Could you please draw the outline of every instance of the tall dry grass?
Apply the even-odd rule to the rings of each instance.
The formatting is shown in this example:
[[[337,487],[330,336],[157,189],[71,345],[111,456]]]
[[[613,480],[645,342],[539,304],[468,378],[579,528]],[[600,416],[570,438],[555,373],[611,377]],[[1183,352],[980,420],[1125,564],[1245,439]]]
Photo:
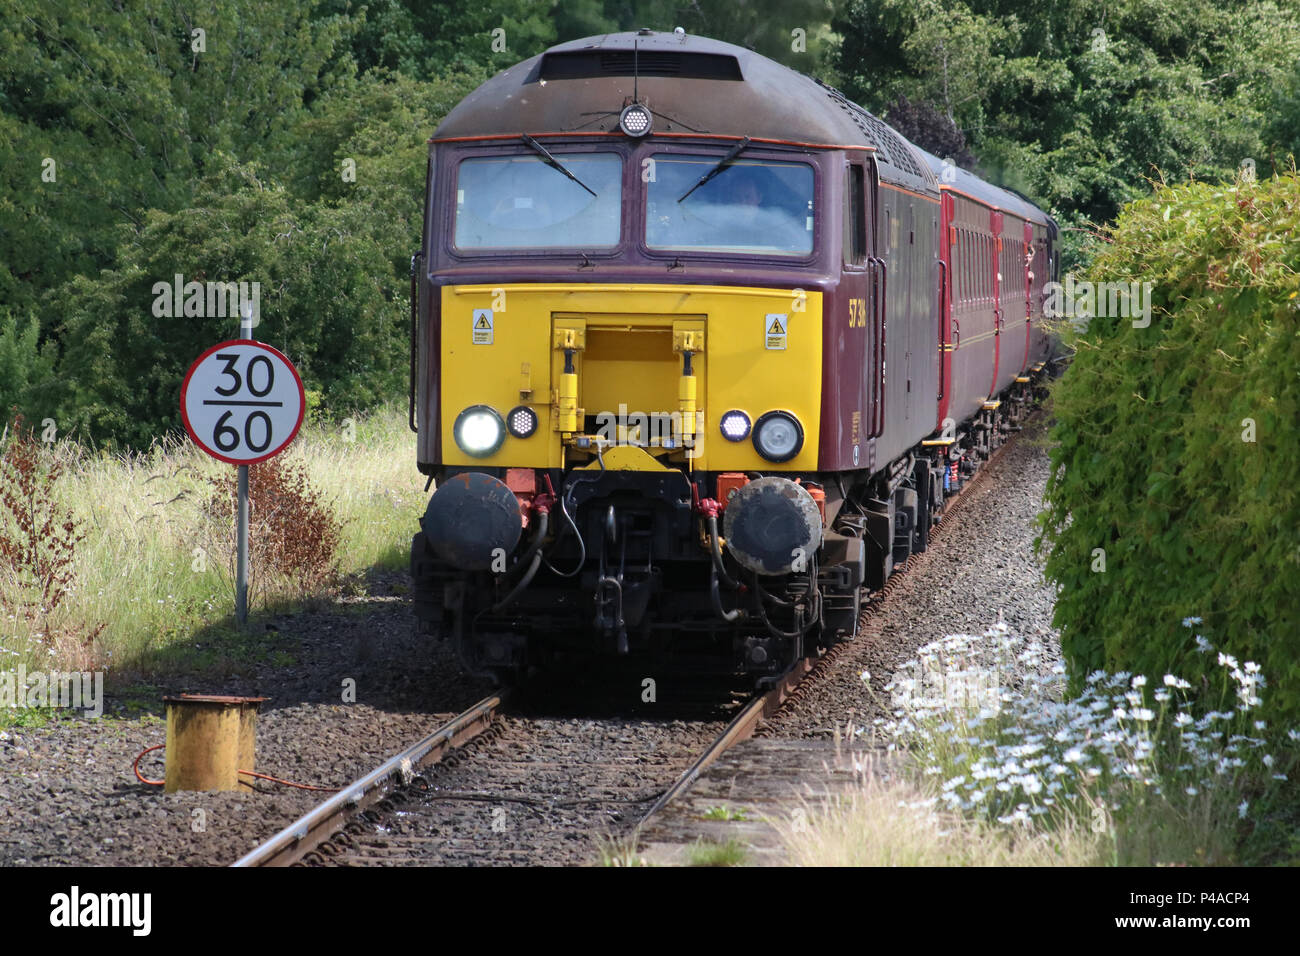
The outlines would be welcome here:
[[[229,527],[215,525],[203,504],[213,492],[214,482],[234,468],[207,457],[186,439],[168,438],[137,454],[101,455],[66,440],[42,445],[43,464],[63,469],[54,493],[86,536],[77,546],[70,585],[47,633],[35,632],[15,610],[23,598],[0,573],[0,668],[26,663],[28,667],[110,666],[136,663],[154,652],[184,647],[194,634],[208,628],[228,626],[233,618],[233,559]],[[339,570],[346,576],[374,567],[403,567],[422,506],[425,479],[416,471],[413,436],[407,428],[405,410],[389,407],[339,423],[306,425],[283,457],[304,467],[310,482],[336,518],[340,529]],[[263,608],[303,597],[294,582],[265,580],[257,591]],[[87,634],[103,625],[91,647],[59,639],[59,634]]]
[[[932,799],[906,780],[887,781],[867,776],[856,788],[819,806],[803,807],[796,817],[775,822],[791,865],[846,867],[951,866],[1096,866],[1108,862],[1110,842],[1105,837],[1071,823],[1052,832],[1014,830],[936,808]]]

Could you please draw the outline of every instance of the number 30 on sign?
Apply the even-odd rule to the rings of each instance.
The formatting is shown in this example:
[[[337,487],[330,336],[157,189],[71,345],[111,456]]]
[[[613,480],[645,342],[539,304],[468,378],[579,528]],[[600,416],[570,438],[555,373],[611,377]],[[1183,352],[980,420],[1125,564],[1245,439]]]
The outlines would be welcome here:
[[[270,459],[289,445],[300,427],[305,409],[305,395],[301,379],[289,359],[273,347],[250,339],[228,340],[209,349],[191,365],[181,389],[181,410],[185,428],[198,446],[213,457],[230,464],[249,465]]]

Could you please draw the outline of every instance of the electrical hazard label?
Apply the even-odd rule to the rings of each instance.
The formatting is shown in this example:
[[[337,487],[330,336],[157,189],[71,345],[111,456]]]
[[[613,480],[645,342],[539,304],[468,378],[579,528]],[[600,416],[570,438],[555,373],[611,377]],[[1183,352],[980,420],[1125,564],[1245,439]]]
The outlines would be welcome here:
[[[494,315],[492,309],[473,309],[472,338],[473,344],[480,345],[484,344],[489,345],[493,344],[494,326]]]
[[[764,322],[764,330],[765,348],[769,350],[783,350],[787,349],[788,323],[788,314],[766,314]]]

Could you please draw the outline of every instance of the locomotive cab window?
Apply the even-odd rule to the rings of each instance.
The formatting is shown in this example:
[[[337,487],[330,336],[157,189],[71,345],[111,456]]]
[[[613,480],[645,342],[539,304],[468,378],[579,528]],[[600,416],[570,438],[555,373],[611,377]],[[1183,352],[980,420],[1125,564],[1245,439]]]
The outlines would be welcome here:
[[[553,151],[553,156],[573,178],[538,155],[505,155],[464,159],[457,172],[454,241],[458,250],[577,248],[615,247],[620,242],[622,158],[616,153],[564,153]]]
[[[865,186],[864,167],[851,163],[848,167],[846,206],[845,213],[844,262],[851,265],[864,263],[866,255],[867,236],[866,229]]]
[[[741,253],[757,255],[808,256],[814,245],[814,174],[811,166],[805,163],[739,159],[717,170],[721,156],[654,155],[655,176],[647,185],[646,247],[654,250]],[[717,168],[716,174],[702,184],[698,184]]]

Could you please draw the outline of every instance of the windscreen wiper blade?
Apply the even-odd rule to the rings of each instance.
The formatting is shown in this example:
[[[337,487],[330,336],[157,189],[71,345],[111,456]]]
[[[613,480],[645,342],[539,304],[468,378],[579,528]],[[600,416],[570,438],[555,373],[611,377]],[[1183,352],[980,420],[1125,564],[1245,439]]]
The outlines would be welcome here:
[[[554,168],[595,197],[598,195],[577,177],[543,146],[528,134],[522,134],[522,139],[525,144],[542,158],[545,163]]]
[[[736,158],[750,143],[749,137],[745,137],[738,143],[707,173],[689,190],[678,199],[678,203],[682,202],[692,193],[718,175],[733,162]]]

